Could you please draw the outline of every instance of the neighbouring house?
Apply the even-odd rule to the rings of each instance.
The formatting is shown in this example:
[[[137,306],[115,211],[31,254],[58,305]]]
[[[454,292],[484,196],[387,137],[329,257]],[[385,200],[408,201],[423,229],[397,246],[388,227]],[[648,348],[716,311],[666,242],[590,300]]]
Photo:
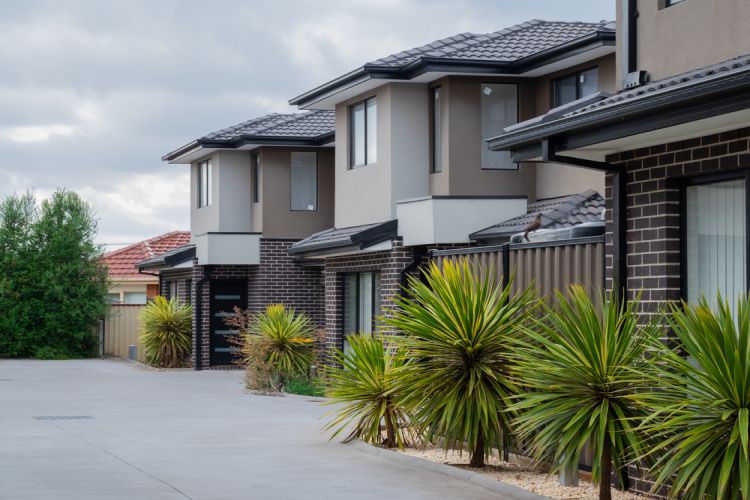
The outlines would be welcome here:
[[[118,304],[146,304],[148,299],[159,294],[159,277],[154,275],[141,273],[138,266],[141,261],[159,256],[189,242],[190,238],[190,233],[186,231],[174,231],[103,254],[102,260],[107,265],[109,282],[108,296],[111,303]]]
[[[750,215],[750,41],[745,29],[750,21],[750,3],[743,0],[657,0],[617,0],[617,89],[612,95],[602,94],[580,105],[557,110],[509,128],[488,142],[493,151],[510,153],[516,161],[552,161],[562,166],[577,165],[606,173],[606,287],[623,292],[627,299],[641,293],[640,315],[645,320],[669,302],[695,301],[704,293],[711,300],[718,291],[732,300],[749,289],[748,238]],[[632,488],[647,494],[650,485],[632,468]]]
[[[170,163],[187,165],[191,171],[190,221],[190,243],[167,254],[140,262],[140,270],[161,274],[163,294],[180,298],[193,305],[193,361],[195,369],[232,365],[236,349],[231,338],[238,333],[223,322],[237,308],[258,312],[270,304],[284,304],[310,316],[316,325],[323,327],[323,277],[320,268],[295,261],[286,253],[291,245],[312,233],[325,229],[333,223],[334,199],[334,117],[331,111],[310,111],[290,114],[273,114],[253,119],[199,138],[165,155],[162,159]]]
[[[487,34],[463,33],[373,61],[289,101],[303,109],[335,112],[335,215],[331,225],[290,246],[289,252],[300,264],[322,268],[325,279],[325,321],[327,347],[347,349],[346,335],[360,331],[374,331],[376,317],[389,315],[408,274],[415,274],[432,250],[471,245],[473,239],[481,241],[487,228],[517,217],[524,217],[540,203],[569,196],[604,192],[605,176],[601,171],[515,160],[508,152],[489,150],[485,140],[501,133],[504,128],[542,115],[553,107],[573,107],[616,91],[615,23],[554,22],[535,20]],[[601,218],[601,206],[591,219]]]

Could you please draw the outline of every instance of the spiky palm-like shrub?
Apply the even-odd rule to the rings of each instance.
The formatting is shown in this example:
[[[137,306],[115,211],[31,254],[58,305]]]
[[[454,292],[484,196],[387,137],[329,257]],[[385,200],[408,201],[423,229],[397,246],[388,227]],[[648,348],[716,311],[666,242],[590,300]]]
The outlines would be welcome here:
[[[412,361],[400,369],[401,398],[405,407],[414,414],[413,425],[429,438],[442,437],[446,449],[462,450],[466,442],[471,450],[471,466],[481,468],[494,447],[499,449],[510,436],[509,415],[506,411],[518,387],[509,379],[509,360],[510,340],[519,334],[520,325],[528,321],[535,302],[533,289],[513,294],[511,286],[503,287],[495,282],[490,273],[475,269],[466,258],[455,262],[445,261],[440,268],[434,261],[425,272],[425,283],[415,278],[409,281],[411,298],[400,298],[393,317],[384,320],[404,334],[393,339]]]
[[[633,399],[645,387],[642,373],[649,362],[645,355],[648,348],[654,345],[658,330],[651,324],[641,328],[637,323],[637,299],[625,305],[611,296],[601,298],[602,306],[598,306],[580,285],[572,285],[568,298],[557,292],[558,303],[556,307],[545,306],[544,316],[529,328],[525,339],[516,340],[513,371],[517,383],[528,389],[518,395],[512,409],[518,413],[513,425],[519,437],[528,447],[528,451],[537,461],[551,464],[553,471],[576,470],[582,449],[586,443],[591,443],[594,458],[592,470],[593,481],[600,483],[600,499],[610,499],[610,478],[612,463],[619,472],[633,454],[643,450],[643,441],[636,429],[646,410]]]
[[[683,353],[663,347],[659,363],[651,366],[652,383],[658,390],[642,396],[654,414],[643,427],[659,441],[652,449],[656,487],[672,484],[671,497],[695,499],[712,498],[747,500],[750,496],[750,301],[747,295],[739,297],[735,310],[719,294],[716,306],[712,308],[705,299],[696,304],[673,308],[669,323]]]
[[[256,389],[277,391],[282,389],[285,382],[289,377],[307,376],[314,359],[314,327],[308,316],[302,313],[298,314],[292,309],[280,304],[268,305],[264,312],[250,316],[249,326],[242,334],[240,352],[247,369],[256,374],[252,377],[248,377],[248,381],[256,379]]]
[[[168,300],[161,296],[157,296],[144,307],[139,316],[140,326],[140,340],[144,347],[147,362],[155,366],[173,368],[181,366],[191,351],[192,343],[192,310],[190,306],[179,303],[176,299]]]
[[[326,369],[327,395],[337,407],[331,414],[334,418],[323,428],[327,431],[332,431],[332,439],[351,426],[351,430],[344,442],[356,438],[375,444],[382,444],[387,447],[403,446],[408,440],[405,428],[409,419],[407,414],[397,402],[397,370],[405,364],[404,358],[383,343],[380,338],[364,333],[348,337],[350,348],[346,353],[337,350],[333,356],[334,363]],[[381,427],[384,425],[386,434],[383,440]]]

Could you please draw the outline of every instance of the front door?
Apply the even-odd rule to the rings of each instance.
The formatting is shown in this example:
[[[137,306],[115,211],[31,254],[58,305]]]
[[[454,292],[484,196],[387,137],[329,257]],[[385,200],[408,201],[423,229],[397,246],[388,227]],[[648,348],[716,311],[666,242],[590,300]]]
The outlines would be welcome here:
[[[243,309],[247,308],[247,295],[248,287],[246,281],[212,281],[210,285],[211,294],[210,311],[210,362],[211,366],[224,365],[230,365],[234,361],[238,346],[231,341],[237,338],[239,331],[229,326],[224,322],[225,318],[234,316],[234,307]]]

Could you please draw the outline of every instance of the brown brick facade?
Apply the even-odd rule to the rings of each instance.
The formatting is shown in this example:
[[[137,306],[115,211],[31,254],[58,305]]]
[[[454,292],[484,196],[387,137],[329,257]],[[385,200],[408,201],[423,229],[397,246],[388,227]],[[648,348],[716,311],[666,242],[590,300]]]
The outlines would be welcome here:
[[[607,162],[624,166],[626,170],[627,216],[626,221],[627,288],[629,299],[641,294],[641,313],[644,321],[653,315],[667,302],[680,300],[682,293],[681,247],[681,192],[684,180],[692,177],[750,168],[749,127],[733,131],[622,152],[608,157]],[[606,181],[607,218],[606,241],[606,284],[608,291],[613,287],[612,250],[612,175],[608,173]],[[631,467],[631,489],[640,493],[649,493],[652,484],[646,477]]]

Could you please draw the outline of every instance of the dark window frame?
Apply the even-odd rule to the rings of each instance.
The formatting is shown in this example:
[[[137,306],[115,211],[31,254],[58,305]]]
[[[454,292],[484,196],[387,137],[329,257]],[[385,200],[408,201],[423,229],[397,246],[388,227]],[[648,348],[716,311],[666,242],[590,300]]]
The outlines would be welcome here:
[[[482,85],[513,85],[516,89],[516,123],[521,123],[521,89],[519,83],[503,81],[491,81],[483,80],[479,83],[480,95],[480,112],[479,116],[480,124],[479,122],[480,134],[482,134],[481,111],[481,97]],[[482,166],[481,151],[480,152],[480,170],[490,172],[506,172],[519,171],[520,167],[520,162],[511,162],[516,166],[513,168],[507,168],[503,169],[499,168],[489,168]],[[484,147],[488,147],[485,143]]]
[[[377,159],[371,162],[368,158],[368,117],[367,104],[373,100],[377,111],[377,96],[373,95],[349,105],[348,110],[348,146],[349,152],[348,169],[354,169],[377,163]],[[364,163],[354,164],[354,158],[355,153],[354,142],[355,133],[354,126],[354,110],[359,105],[363,105],[364,117]],[[377,122],[376,124],[376,148],[377,146]]]
[[[680,296],[683,301],[687,301],[688,297],[687,248],[687,187],[734,180],[745,180],[745,222],[746,240],[745,244],[746,258],[746,286],[750,291],[750,169],[746,168],[742,170],[734,170],[704,175],[686,177],[679,180],[680,200],[679,204],[680,236]]]
[[[684,3],[685,0],[659,0],[659,9],[662,9],[671,7],[679,4]]]
[[[356,334],[360,332],[359,326],[360,322],[360,305],[361,277],[364,274],[373,274],[371,282],[372,320],[371,330],[374,335],[377,326],[376,305],[381,301],[374,298],[377,290],[376,283],[380,283],[380,279],[375,280],[375,276],[381,277],[381,270],[377,269],[376,270],[344,272],[340,273],[341,287],[341,336],[339,348],[343,350],[346,338],[352,333]],[[356,275],[356,284],[354,294],[356,299],[355,312],[355,319],[354,321],[358,329],[354,332],[347,332],[346,327],[345,320],[347,312],[346,295],[344,292],[346,276]]]
[[[253,185],[253,197],[252,199],[253,203],[259,203],[261,200],[261,189],[260,182],[262,175],[261,173],[262,163],[260,151],[254,151],[251,155],[251,166],[252,170],[251,173],[252,177],[251,181]]]
[[[212,170],[213,171],[211,159],[209,158],[198,162],[197,167],[198,172],[197,175],[198,179],[197,188],[197,208],[201,208],[210,207],[212,204],[212,195],[211,191],[213,186],[212,176],[213,176]],[[206,188],[206,196],[205,203],[203,198],[204,188]],[[204,175],[203,168],[205,164],[207,167],[206,171],[207,175]],[[207,179],[208,179],[208,185],[204,186]]]
[[[550,107],[555,108],[568,103],[560,104],[556,102],[556,96],[555,87],[557,82],[571,77],[571,76],[575,77],[576,87],[576,100],[582,98],[581,93],[580,75],[584,73],[596,69],[597,71],[597,91],[598,89],[599,65],[589,67],[573,72],[564,74],[552,79],[550,82]]]
[[[441,85],[430,88],[429,94],[430,104],[430,174],[439,173],[443,171],[443,164],[442,166],[443,154],[440,155],[441,163],[439,166],[437,162],[437,147],[443,148],[442,131],[443,133],[442,120],[443,115],[442,110],[444,96]],[[436,115],[436,92],[439,99],[438,105],[440,108],[440,141],[437,141],[438,135]]]
[[[294,151],[297,153],[315,153],[315,210],[299,209],[292,208],[293,201],[292,192],[292,184],[291,161],[292,153],[290,153],[290,158],[289,162],[290,174],[289,178],[290,180],[289,188],[290,198],[290,212],[318,212],[320,207],[319,204],[319,153],[316,151]]]

